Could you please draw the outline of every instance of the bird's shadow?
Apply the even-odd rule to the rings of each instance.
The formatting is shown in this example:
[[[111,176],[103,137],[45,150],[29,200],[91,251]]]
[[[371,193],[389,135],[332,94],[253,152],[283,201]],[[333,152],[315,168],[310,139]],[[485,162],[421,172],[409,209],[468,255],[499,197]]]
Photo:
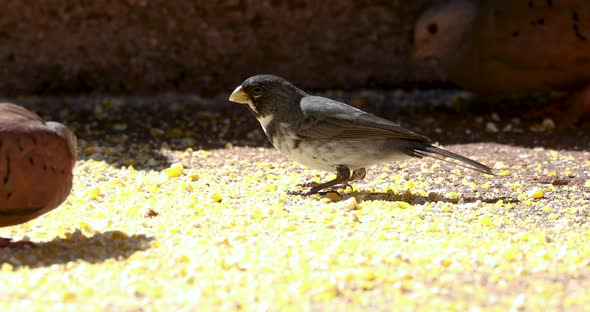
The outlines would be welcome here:
[[[128,235],[120,231],[109,231],[102,233],[97,233],[92,236],[85,236],[79,229],[73,232],[66,234],[66,238],[56,238],[51,241],[40,243],[35,243],[33,247],[25,246],[13,248],[5,248],[0,255],[0,265],[7,263],[11,265],[15,268],[24,267],[35,268],[49,266],[56,264],[64,264],[79,260],[90,263],[99,263],[109,259],[121,260],[129,257],[136,252],[146,250],[150,248],[150,242],[155,239],[142,234]]]
[[[489,203],[495,203],[502,199],[506,203],[512,203],[519,202],[518,199],[508,196],[501,196],[489,198],[466,196],[455,198],[448,198],[441,196],[435,196],[431,197],[416,195],[406,196],[408,195],[385,192],[372,192],[360,190],[361,191],[355,191],[348,193],[339,193],[343,196],[335,200],[336,202],[346,200],[354,196],[359,202],[366,201],[384,201],[399,202],[397,201],[405,202],[412,205],[423,204],[431,202],[440,202],[457,204],[460,203],[472,203],[476,202]]]

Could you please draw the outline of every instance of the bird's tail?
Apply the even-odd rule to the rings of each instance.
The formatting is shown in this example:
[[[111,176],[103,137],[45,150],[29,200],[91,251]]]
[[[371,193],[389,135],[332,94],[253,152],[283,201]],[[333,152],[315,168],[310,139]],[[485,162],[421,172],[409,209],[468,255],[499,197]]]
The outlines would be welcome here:
[[[415,156],[420,157],[431,157],[466,168],[480,172],[486,174],[495,175],[492,169],[487,166],[468,158],[452,152],[430,145],[426,145],[419,149],[415,149],[413,152]],[[447,158],[452,158],[461,162],[458,162],[446,159]]]

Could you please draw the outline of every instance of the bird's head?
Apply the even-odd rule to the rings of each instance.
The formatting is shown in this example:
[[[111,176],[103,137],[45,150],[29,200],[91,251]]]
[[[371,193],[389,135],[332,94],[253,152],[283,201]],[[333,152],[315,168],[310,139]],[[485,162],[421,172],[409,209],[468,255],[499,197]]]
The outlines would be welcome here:
[[[284,79],[277,76],[269,75],[257,75],[247,79],[239,86],[234,90],[229,99],[230,101],[242,104],[246,104],[258,119],[271,115],[280,114],[287,114],[290,110],[302,97],[306,96],[305,92],[297,88]]]
[[[73,163],[75,163],[77,159],[77,138],[75,134],[68,128],[64,125],[58,122],[53,121],[45,122],[45,125],[66,140],[69,150],[72,156]]]
[[[414,48],[410,56],[407,61],[407,64],[412,64],[418,61],[427,61],[438,63],[444,67],[445,64],[452,62],[456,58],[461,56],[461,50],[466,34],[473,30],[474,24],[478,14],[480,5],[478,0],[448,0],[437,4],[427,10],[420,16],[415,25],[414,34]]]

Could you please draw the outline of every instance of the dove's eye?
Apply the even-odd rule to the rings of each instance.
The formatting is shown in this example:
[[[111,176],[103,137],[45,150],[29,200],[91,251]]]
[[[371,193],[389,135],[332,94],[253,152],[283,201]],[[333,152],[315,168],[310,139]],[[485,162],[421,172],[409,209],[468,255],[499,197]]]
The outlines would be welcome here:
[[[433,23],[428,26],[428,31],[431,35],[435,35],[438,31],[438,25],[434,23]]]

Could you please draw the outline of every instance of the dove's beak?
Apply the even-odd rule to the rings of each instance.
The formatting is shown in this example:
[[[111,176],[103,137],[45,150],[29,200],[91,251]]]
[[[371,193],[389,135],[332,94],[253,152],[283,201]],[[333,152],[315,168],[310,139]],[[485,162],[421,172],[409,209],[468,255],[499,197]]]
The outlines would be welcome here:
[[[403,68],[406,73],[410,73],[416,65],[419,65],[433,57],[429,50],[419,46],[415,44],[411,50],[409,54],[405,59],[403,64]]]
[[[416,47],[414,47],[410,53],[410,54],[404,61],[403,65],[403,69],[406,74],[410,73],[416,64],[426,64],[434,70],[442,81],[447,79],[446,74],[443,73],[440,67],[440,62],[438,58],[434,57],[430,51],[423,49],[421,50]]]
[[[417,55],[417,50],[415,47],[405,59],[403,63],[403,71],[406,73],[410,73],[414,67],[414,66],[416,62],[419,58]]]
[[[252,102],[249,96],[244,91],[241,86],[238,86],[232,93],[229,98],[229,101],[237,103],[244,104],[252,105]]]

